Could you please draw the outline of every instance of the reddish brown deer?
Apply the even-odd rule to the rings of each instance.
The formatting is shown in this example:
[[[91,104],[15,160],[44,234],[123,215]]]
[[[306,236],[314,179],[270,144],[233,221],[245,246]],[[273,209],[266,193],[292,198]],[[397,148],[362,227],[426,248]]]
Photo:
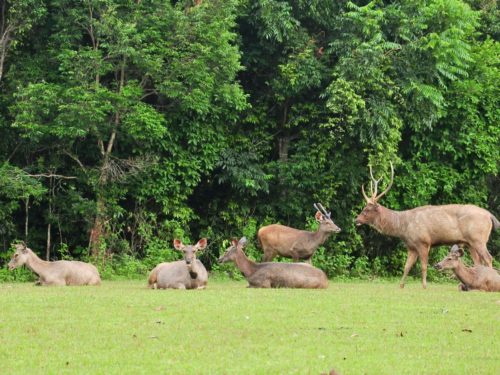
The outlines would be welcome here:
[[[25,243],[15,244],[15,251],[8,265],[10,271],[25,264],[31,270],[38,275],[39,279],[36,285],[49,286],[80,285],[100,285],[101,281],[97,268],[91,264],[78,261],[65,261],[65,260],[49,262],[41,259],[30,249],[26,247]]]
[[[441,245],[450,245],[457,243],[467,246],[476,265],[483,263],[488,266],[492,266],[492,257],[488,251],[486,246],[492,227],[496,229],[500,227],[500,223],[491,213],[484,209],[473,205],[452,204],[435,206],[429,205],[403,211],[395,211],[381,206],[378,202],[392,187],[394,176],[394,169],[391,162],[391,179],[386,189],[381,193],[377,195],[377,189],[379,181],[374,178],[370,166],[371,188],[371,197],[366,196],[363,184],[362,192],[367,204],[356,220],[356,225],[368,224],[383,234],[399,238],[404,241],[408,250],[408,254],[402,278],[399,286],[403,288],[406,277],[418,258],[420,257],[422,274],[422,284],[425,289],[428,263],[428,255],[431,247]]]
[[[208,274],[203,264],[196,257],[196,253],[206,247],[208,239],[204,238],[199,240],[196,245],[185,245],[178,239],[174,239],[174,248],[183,253],[183,260],[172,262],[165,262],[158,265],[152,270],[148,279],[148,287],[151,288],[165,289],[169,288],[176,289],[205,289],[208,279]]]
[[[243,250],[247,241],[245,236],[238,241],[233,240],[231,245],[219,259],[219,263],[234,262],[243,274],[249,283],[249,287],[262,288],[305,288],[316,289],[328,287],[328,280],[324,272],[307,263],[282,263],[276,262],[256,263],[247,258]]]
[[[258,240],[263,250],[264,254],[263,261],[268,263],[278,255],[285,257],[292,258],[294,262],[301,260],[311,263],[311,259],[316,249],[326,241],[332,233],[337,233],[341,230],[331,219],[331,213],[326,211],[322,205],[319,203],[313,205],[317,210],[315,217],[319,224],[317,231],[313,232],[301,230],[278,224],[273,224],[260,228],[258,232]]]
[[[461,282],[459,289],[463,291],[476,289],[477,290],[500,292],[500,276],[497,271],[492,268],[486,267],[482,265],[477,265],[473,267],[466,267],[460,258],[464,255],[463,249],[457,245],[453,245],[449,253],[441,262],[437,263],[434,267],[439,270],[451,269]]]

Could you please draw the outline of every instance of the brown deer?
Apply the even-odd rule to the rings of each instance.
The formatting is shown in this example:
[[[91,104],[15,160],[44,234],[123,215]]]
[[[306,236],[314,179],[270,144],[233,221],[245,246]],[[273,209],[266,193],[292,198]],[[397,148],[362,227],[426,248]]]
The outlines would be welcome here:
[[[434,267],[439,270],[451,269],[461,282],[459,289],[463,291],[476,289],[477,290],[500,292],[500,276],[497,271],[492,268],[486,267],[482,265],[477,265],[473,267],[466,267],[460,258],[464,255],[463,249],[457,245],[453,245],[449,253],[441,262],[437,263]]]
[[[418,258],[420,257],[422,274],[422,284],[425,289],[428,263],[428,255],[431,247],[441,245],[450,245],[457,243],[467,246],[476,265],[483,263],[488,266],[492,266],[492,257],[488,251],[486,246],[492,227],[496,229],[500,227],[500,223],[491,213],[484,209],[473,205],[452,204],[435,206],[429,205],[403,211],[395,211],[384,207],[377,202],[392,188],[394,176],[394,169],[391,162],[391,179],[386,189],[381,193],[377,195],[378,184],[381,179],[375,180],[370,165],[371,189],[371,197],[366,196],[363,184],[362,193],[367,203],[365,207],[356,219],[356,225],[368,224],[383,234],[399,238],[404,241],[408,250],[408,254],[402,278],[399,286],[403,288],[406,277]]]
[[[316,249],[326,241],[332,233],[337,233],[342,230],[331,220],[331,212],[327,212],[322,205],[319,203],[313,205],[317,210],[315,218],[319,223],[317,231],[313,232],[301,230],[278,224],[273,224],[260,228],[258,232],[258,240],[264,253],[263,262],[269,262],[278,255],[285,257],[292,258],[294,262],[301,260],[311,263],[311,259]]]
[[[207,238],[201,238],[196,245],[185,245],[178,239],[174,239],[174,248],[183,253],[183,260],[172,262],[167,262],[161,263],[154,268],[151,272],[148,279],[148,288],[166,289],[168,288],[177,289],[202,289],[206,288],[208,278],[208,274],[203,264],[196,257],[196,253],[206,247],[207,243]]]
[[[85,285],[100,285],[101,281],[99,273],[96,267],[91,264],[78,261],[68,261],[64,260],[51,262],[42,260],[30,249],[23,243],[15,244],[15,251],[8,265],[10,271],[25,264],[31,270],[39,276],[39,281],[35,284],[45,286]]]
[[[316,289],[328,287],[328,280],[324,272],[307,263],[282,263],[276,262],[256,263],[247,258],[243,250],[247,241],[245,236],[238,241],[233,240],[231,245],[219,259],[219,263],[234,262],[243,274],[249,283],[249,287],[260,288],[303,288]]]

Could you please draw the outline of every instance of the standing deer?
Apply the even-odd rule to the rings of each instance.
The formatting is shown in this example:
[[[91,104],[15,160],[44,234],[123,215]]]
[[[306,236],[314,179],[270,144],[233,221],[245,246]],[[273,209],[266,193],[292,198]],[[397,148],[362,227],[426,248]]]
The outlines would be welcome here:
[[[185,245],[178,239],[174,239],[174,248],[183,253],[183,260],[172,262],[165,262],[158,265],[152,270],[148,279],[148,288],[166,289],[168,288],[179,289],[202,289],[206,288],[208,277],[207,271],[202,263],[196,258],[196,254],[199,250],[203,250],[207,244],[207,238],[199,239],[197,245]]]
[[[244,236],[239,241],[233,240],[231,245],[219,259],[219,263],[234,262],[243,274],[249,283],[249,287],[262,288],[305,288],[316,289],[328,287],[328,280],[324,272],[307,263],[282,263],[276,262],[256,263],[247,258],[242,249],[246,244],[247,240]]]
[[[99,273],[96,267],[91,264],[78,261],[68,261],[64,260],[51,262],[40,259],[31,249],[27,248],[24,243],[15,244],[15,251],[8,265],[10,271],[25,264],[31,270],[39,276],[39,281],[35,284],[45,286],[83,285],[100,285],[101,281]]]
[[[292,258],[294,262],[301,260],[311,263],[311,259],[317,248],[325,242],[332,233],[337,233],[341,230],[331,219],[331,212],[327,212],[322,205],[319,203],[313,205],[317,210],[315,218],[319,223],[317,231],[313,232],[301,230],[278,224],[273,224],[260,228],[258,232],[258,240],[264,252],[263,262],[268,262],[275,258],[277,254],[284,257]]]
[[[371,189],[371,197],[367,196],[362,184],[362,193],[367,203],[365,207],[356,219],[356,225],[368,224],[383,234],[399,238],[404,241],[408,250],[408,254],[402,278],[399,285],[403,289],[405,280],[409,272],[419,256],[421,263],[423,288],[426,288],[426,280],[428,261],[428,255],[431,247],[441,245],[450,245],[457,243],[467,246],[476,265],[483,263],[492,268],[492,257],[488,251],[486,245],[493,226],[496,230],[500,227],[500,223],[491,213],[484,209],[473,205],[452,204],[435,206],[429,205],[403,211],[393,211],[377,203],[392,187],[394,176],[394,169],[391,162],[391,179],[387,187],[381,194],[377,195],[377,188],[380,181],[375,179],[370,165]]]
[[[457,245],[453,245],[449,253],[441,262],[437,263],[434,267],[439,270],[451,269],[461,282],[458,289],[465,291],[474,289],[486,291],[493,291],[500,292],[500,276],[497,271],[492,268],[486,267],[482,265],[477,265],[473,267],[466,267],[460,259],[464,254],[463,250]]]

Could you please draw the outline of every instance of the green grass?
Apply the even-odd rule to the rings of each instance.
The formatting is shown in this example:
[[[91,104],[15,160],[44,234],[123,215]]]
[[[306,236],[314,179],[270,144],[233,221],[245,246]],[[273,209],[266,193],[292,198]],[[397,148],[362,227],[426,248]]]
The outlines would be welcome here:
[[[397,282],[331,282],[328,290],[278,290],[248,289],[245,282],[210,280],[208,289],[189,291],[145,289],[145,281],[109,281],[98,287],[36,287],[31,284],[0,284],[0,373],[5,374],[50,374],[73,373],[114,374],[318,374],[334,368],[342,374],[500,374],[500,293],[458,292],[456,284],[432,284],[424,291],[417,281],[410,282],[404,290],[399,289]]]

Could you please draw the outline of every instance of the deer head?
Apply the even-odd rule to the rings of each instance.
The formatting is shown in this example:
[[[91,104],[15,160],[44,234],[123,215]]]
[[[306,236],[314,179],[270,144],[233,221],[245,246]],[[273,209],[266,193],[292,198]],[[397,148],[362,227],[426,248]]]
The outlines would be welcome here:
[[[454,269],[459,264],[460,260],[460,259],[464,254],[464,252],[462,248],[461,248],[457,245],[453,245],[450,250],[450,251],[446,257],[440,262],[434,265],[434,268],[439,269],[437,270]]]
[[[199,250],[203,250],[207,244],[207,238],[202,238],[194,245],[184,245],[179,239],[174,239],[173,243],[175,249],[182,252],[184,260],[188,266],[188,267],[192,265],[196,260],[196,254]]]
[[[13,270],[25,264],[29,258],[29,254],[25,243],[23,242],[22,242],[15,245],[15,251],[11,259],[8,264],[8,266],[9,270]]]
[[[316,221],[318,221],[320,225],[320,230],[324,232],[332,232],[337,233],[341,231],[341,229],[335,224],[331,218],[331,212],[327,212],[326,210],[321,203],[315,203],[314,206],[317,210],[315,217]]]
[[[366,195],[363,183],[362,187],[362,193],[367,203],[363,210],[356,219],[356,225],[369,224],[373,223],[374,219],[378,216],[379,208],[378,202],[391,188],[393,183],[394,177],[394,168],[392,162],[390,163],[391,169],[391,176],[390,181],[386,189],[382,193],[378,194],[378,185],[382,178],[376,179],[374,178],[371,165],[369,168],[370,170],[370,190],[371,198]]]
[[[243,237],[238,241],[234,239],[231,242],[231,246],[228,247],[223,255],[218,259],[218,263],[224,263],[233,261],[234,262],[236,258],[238,249],[242,250],[245,245],[246,245],[247,241],[246,237]]]

